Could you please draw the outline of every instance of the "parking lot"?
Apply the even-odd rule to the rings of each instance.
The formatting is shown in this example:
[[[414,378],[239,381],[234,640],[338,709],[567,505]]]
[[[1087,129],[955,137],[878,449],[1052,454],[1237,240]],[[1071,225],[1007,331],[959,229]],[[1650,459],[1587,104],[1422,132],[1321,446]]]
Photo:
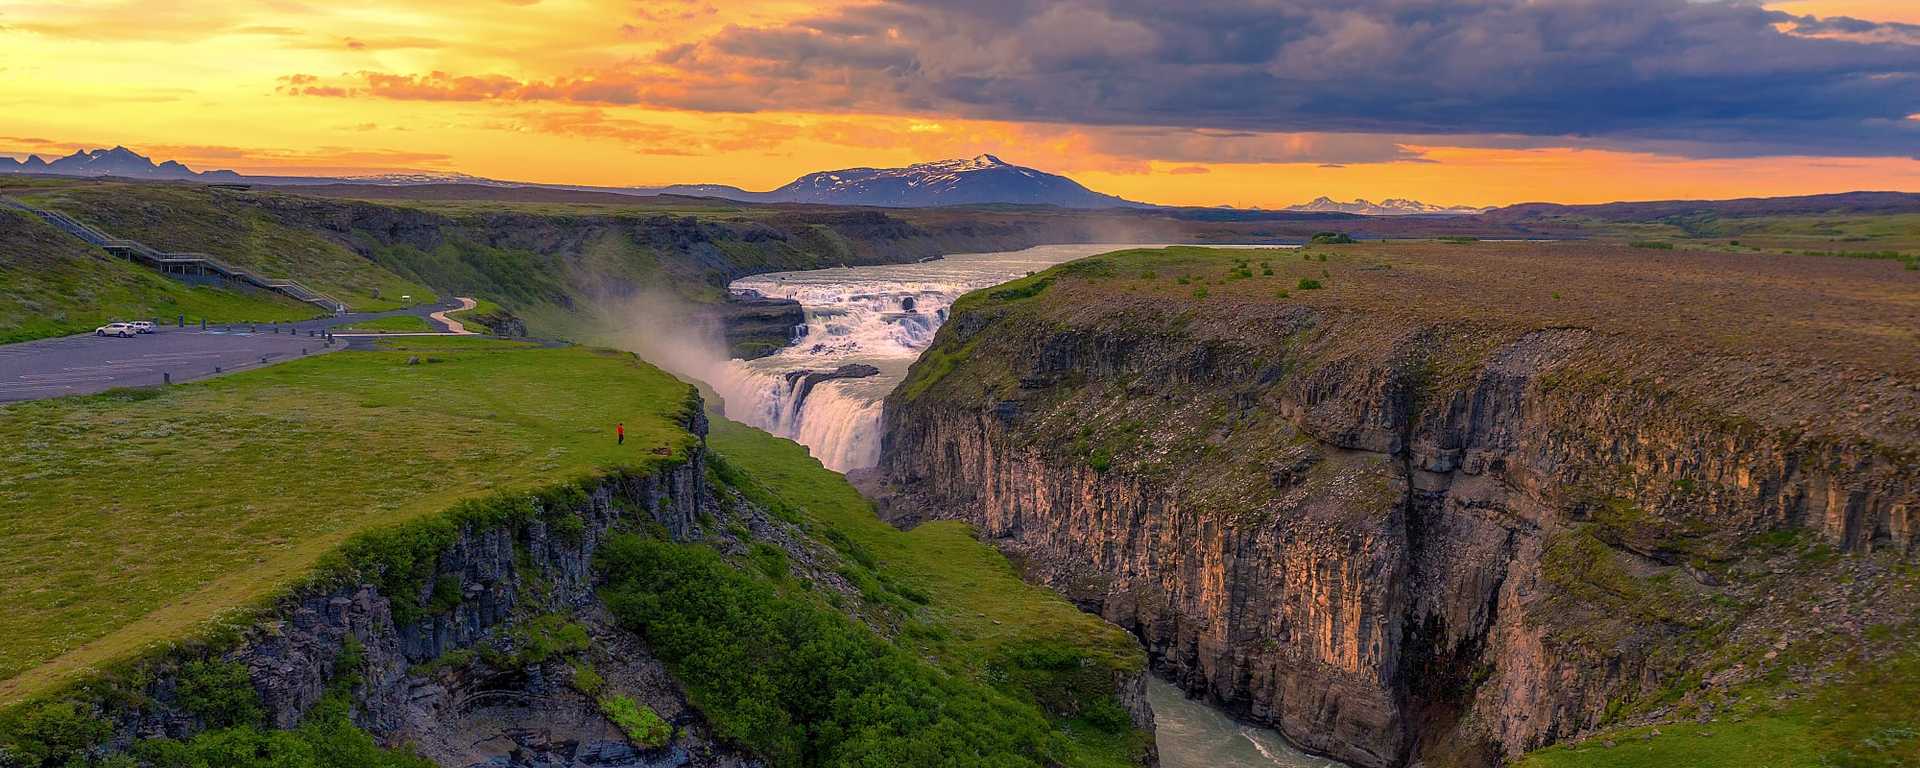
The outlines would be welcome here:
[[[329,348],[322,338],[306,336],[307,330],[282,326],[276,335],[270,326],[241,326],[208,328],[161,326],[152,333],[129,338],[76,336],[48,339],[0,347],[0,402],[94,393],[117,387],[160,385],[169,378],[176,383],[337,349],[342,345]]]

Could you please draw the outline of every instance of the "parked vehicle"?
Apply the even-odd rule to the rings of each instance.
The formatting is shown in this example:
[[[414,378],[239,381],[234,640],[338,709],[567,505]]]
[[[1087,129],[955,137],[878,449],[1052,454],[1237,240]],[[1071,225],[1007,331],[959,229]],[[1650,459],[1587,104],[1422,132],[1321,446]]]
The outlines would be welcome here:
[[[150,334],[154,332],[155,324],[149,321],[133,321],[126,324],[133,327],[138,333],[145,334]]]
[[[141,333],[131,323],[116,322],[96,328],[96,336],[116,336],[122,338],[131,338]]]

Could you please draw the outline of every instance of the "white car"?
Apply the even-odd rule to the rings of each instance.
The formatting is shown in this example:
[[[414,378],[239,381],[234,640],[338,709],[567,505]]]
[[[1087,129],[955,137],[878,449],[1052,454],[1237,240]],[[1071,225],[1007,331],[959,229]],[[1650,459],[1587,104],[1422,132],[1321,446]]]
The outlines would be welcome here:
[[[122,338],[129,338],[137,335],[141,332],[133,324],[121,322],[116,322],[96,328],[96,336],[116,336]]]
[[[150,334],[154,332],[155,324],[149,321],[134,321],[125,324],[133,327],[138,333],[145,334]]]

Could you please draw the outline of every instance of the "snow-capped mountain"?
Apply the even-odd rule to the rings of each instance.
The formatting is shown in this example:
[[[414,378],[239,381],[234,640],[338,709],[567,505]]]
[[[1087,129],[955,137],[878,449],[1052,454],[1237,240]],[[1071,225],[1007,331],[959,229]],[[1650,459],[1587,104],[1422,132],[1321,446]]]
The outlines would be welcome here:
[[[765,199],[783,202],[910,207],[1000,203],[1046,205],[1076,208],[1144,207],[1118,197],[1097,193],[1065,177],[1007,163],[992,155],[984,154],[975,157],[916,164],[901,168],[857,168],[811,173],[766,194]]]
[[[1334,212],[1376,216],[1427,215],[1472,215],[1482,213],[1491,209],[1465,206],[1442,206],[1401,198],[1389,198],[1376,203],[1363,199],[1357,199],[1351,202],[1338,202],[1324,195],[1308,203],[1290,206],[1284,210],[1303,212]]]
[[[0,173],[17,172],[80,176],[109,176],[152,179],[188,179],[212,181],[240,179],[239,174],[225,170],[197,172],[179,162],[170,160],[157,164],[147,158],[120,145],[110,149],[83,150],[48,162],[35,155],[29,155],[24,161],[0,156]]]

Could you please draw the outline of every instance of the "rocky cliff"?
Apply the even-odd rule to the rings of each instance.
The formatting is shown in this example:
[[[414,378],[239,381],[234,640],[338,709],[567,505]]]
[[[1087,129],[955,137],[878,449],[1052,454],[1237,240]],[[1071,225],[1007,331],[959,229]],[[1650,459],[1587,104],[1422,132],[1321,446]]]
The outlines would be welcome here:
[[[1251,720],[1274,725],[1303,747],[1363,766],[1494,764],[1613,723],[1711,716],[1741,682],[1780,672],[1773,653],[1800,643],[1881,657],[1912,647],[1913,586],[1897,575],[1920,543],[1920,384],[1900,346],[1833,318],[1824,346],[1781,348],[1803,332],[1763,310],[1775,276],[1728,266],[1733,298],[1700,301],[1712,323],[1648,319],[1691,269],[1667,267],[1667,285],[1636,284],[1628,297],[1600,270],[1644,277],[1628,248],[1496,246],[1446,252],[1383,245],[1310,254],[1182,251],[1097,256],[967,298],[887,406],[883,469],[896,518],[961,517],[1026,562],[1029,575],[1139,635],[1158,668],[1182,687]],[[1864,293],[1882,276],[1831,263],[1812,265]],[[1827,667],[1817,661],[1789,673],[1817,681]]]

